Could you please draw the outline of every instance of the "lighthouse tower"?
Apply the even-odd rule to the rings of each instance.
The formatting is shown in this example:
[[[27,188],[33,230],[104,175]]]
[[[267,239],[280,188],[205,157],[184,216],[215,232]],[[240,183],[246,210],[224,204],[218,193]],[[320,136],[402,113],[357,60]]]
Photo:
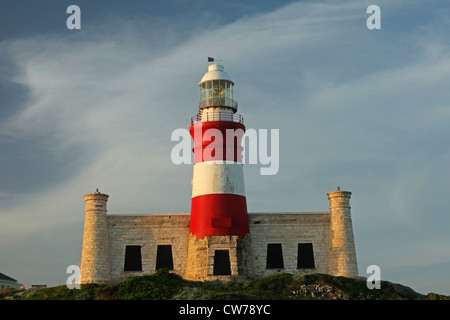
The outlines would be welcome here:
[[[249,245],[249,226],[243,174],[241,139],[245,131],[242,115],[236,114],[239,105],[233,97],[233,89],[234,83],[230,77],[224,70],[223,66],[216,62],[211,64],[199,84],[200,88],[200,101],[198,114],[191,118],[190,133],[194,141],[194,165],[192,185],[192,197],[190,219],[190,238],[188,253],[187,277],[197,280],[216,278],[222,276],[241,276],[249,270],[249,260],[243,253]]]

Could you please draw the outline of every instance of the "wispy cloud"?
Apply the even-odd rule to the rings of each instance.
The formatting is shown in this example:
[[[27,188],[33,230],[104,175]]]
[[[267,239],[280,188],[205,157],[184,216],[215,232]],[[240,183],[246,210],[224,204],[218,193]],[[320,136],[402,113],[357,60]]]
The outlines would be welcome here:
[[[416,232],[426,220],[430,227],[421,231],[424,238],[443,231],[449,220],[443,215],[445,204],[445,181],[449,181],[449,94],[446,87],[450,79],[449,41],[429,23],[414,39],[409,36],[411,29],[369,31],[365,25],[365,7],[358,3],[341,4],[325,3],[296,3],[267,14],[245,17],[227,25],[217,25],[208,20],[211,28],[194,21],[171,21],[171,29],[159,21],[152,23],[116,18],[112,33],[102,21],[99,26],[69,37],[58,35],[0,43],[0,59],[8,64],[10,79],[26,89],[28,99],[1,122],[0,137],[32,143],[53,161],[34,160],[34,170],[47,170],[54,180],[44,188],[29,190],[24,183],[22,193],[8,193],[8,182],[1,182],[2,200],[8,206],[1,212],[2,246],[20,229],[23,237],[39,238],[41,232],[83,225],[83,194],[99,189],[110,195],[109,210],[113,213],[189,212],[192,171],[191,166],[175,166],[170,162],[171,132],[177,128],[189,128],[189,117],[197,113],[198,91],[197,84],[206,69],[206,56],[220,57],[236,83],[236,96],[248,128],[280,128],[280,170],[276,176],[262,176],[252,165],[245,168],[247,197],[250,211],[301,211],[328,210],[326,193],[339,185],[353,192],[353,216],[359,257],[363,264],[374,256],[364,251],[375,246],[379,228],[408,225],[402,232]],[[427,259],[438,261],[449,249],[443,246],[434,254],[428,253]],[[402,8],[385,4],[387,20]],[[398,234],[387,234],[384,245],[396,243]],[[72,248],[68,254],[78,260],[82,248]],[[375,255],[377,262],[386,259],[381,249]],[[73,239],[83,237],[81,228],[78,233],[71,232]],[[15,157],[17,151],[11,148],[6,157]],[[412,239],[411,245],[418,245],[421,239]],[[419,15],[420,7],[410,8]]]

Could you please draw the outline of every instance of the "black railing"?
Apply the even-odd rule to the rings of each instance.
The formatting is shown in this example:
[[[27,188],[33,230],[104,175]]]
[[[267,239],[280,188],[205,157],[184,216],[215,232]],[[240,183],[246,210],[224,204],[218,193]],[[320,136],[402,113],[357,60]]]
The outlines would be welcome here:
[[[242,116],[239,114],[234,114],[227,112],[223,112],[218,111],[214,112],[205,112],[204,114],[200,114],[200,113],[196,115],[191,118],[191,125],[196,124],[194,123],[213,121],[227,121],[239,123],[244,124],[244,120]]]

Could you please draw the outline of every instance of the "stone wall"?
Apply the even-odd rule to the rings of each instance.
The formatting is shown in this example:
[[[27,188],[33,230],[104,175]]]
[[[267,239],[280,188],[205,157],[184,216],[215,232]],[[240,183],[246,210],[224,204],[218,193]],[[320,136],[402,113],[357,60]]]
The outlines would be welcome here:
[[[329,232],[330,228],[330,215],[328,211],[318,213],[249,213],[250,234],[244,240],[235,236],[209,237],[202,239],[197,239],[189,233],[189,226],[190,218],[189,214],[112,215],[107,215],[107,221],[109,237],[109,249],[111,257],[111,281],[119,281],[133,275],[151,274],[155,272],[157,246],[167,244],[172,246],[174,272],[188,279],[195,280],[210,280],[228,278],[224,276],[213,276],[213,262],[215,250],[226,249],[230,254],[231,276],[238,277],[258,277],[265,276],[278,272],[287,272],[299,274],[314,272],[328,273],[328,265],[330,242]],[[125,249],[127,245],[141,245],[142,265],[142,271],[124,271]],[[315,265],[315,269],[297,269],[297,252],[299,243],[312,243],[313,248]],[[266,269],[267,247],[268,243],[281,243],[283,252],[284,268]]]
[[[279,272],[286,272],[298,274],[316,272],[323,273],[327,273],[328,269],[329,247],[329,238],[330,216],[329,212],[321,212],[317,213],[255,213],[249,214],[249,222],[253,255],[254,267],[254,277],[260,277],[265,276]],[[299,243],[312,243],[315,263],[315,269],[297,269],[297,255]],[[270,244],[281,244],[282,248],[284,263],[284,268],[266,269],[267,249],[267,245]]]
[[[109,245],[111,256],[111,267],[112,281],[119,281],[133,275],[153,274],[156,269],[156,260],[157,246],[170,244],[172,248],[173,262],[174,272],[183,277],[186,268],[190,215],[188,214],[150,214],[148,215],[108,215],[107,219],[109,235]],[[124,271],[125,253],[125,249],[127,245],[141,245],[142,271]]]
[[[120,281],[130,276],[152,274],[156,271],[157,245],[172,245],[173,271],[186,279],[199,280],[230,279],[230,276],[213,276],[214,250],[229,250],[231,277],[261,277],[280,272],[287,272],[296,274],[313,273],[324,273],[353,276],[357,275],[356,255],[354,245],[351,223],[349,206],[340,204],[336,207],[333,202],[332,210],[335,214],[334,219],[330,212],[299,213],[249,213],[250,234],[243,239],[236,236],[216,236],[197,239],[189,233],[190,214],[110,215],[106,215],[106,211],[97,204],[97,208],[86,211],[86,217],[81,272],[83,283],[94,282]],[[124,271],[126,246],[141,246],[142,271]],[[266,268],[268,243],[281,245],[283,257],[283,268]],[[314,261],[314,268],[298,268],[298,244],[312,244]],[[96,222],[103,219],[106,218],[106,224]],[[108,241],[99,241],[107,236]]]
[[[185,276],[186,279],[198,281],[213,280],[225,280],[231,277],[238,278],[247,278],[253,275],[253,261],[252,248],[250,242],[250,234],[243,238],[236,236],[207,236],[202,239],[196,239],[195,235],[189,235],[187,270]],[[214,258],[216,250],[227,250],[229,255],[230,263],[230,276],[214,275]]]

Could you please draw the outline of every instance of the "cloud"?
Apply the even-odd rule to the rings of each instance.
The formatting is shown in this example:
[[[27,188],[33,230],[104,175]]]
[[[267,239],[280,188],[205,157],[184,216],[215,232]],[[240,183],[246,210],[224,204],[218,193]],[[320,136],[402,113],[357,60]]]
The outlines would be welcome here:
[[[197,113],[198,93],[197,84],[206,69],[206,56],[221,58],[227,70],[236,82],[235,95],[248,128],[280,129],[280,170],[276,176],[260,176],[258,166],[246,166],[245,173],[249,211],[319,211],[329,209],[326,193],[339,186],[354,192],[352,201],[354,226],[361,266],[371,259],[381,262],[395,258],[393,242],[402,247],[420,246],[421,240],[398,236],[398,229],[406,236],[418,231],[426,223],[421,235],[427,239],[437,232],[436,240],[444,241],[448,220],[445,216],[445,181],[449,180],[448,124],[450,119],[448,90],[450,61],[448,41],[430,24],[414,38],[408,37],[411,29],[386,30],[368,31],[365,25],[365,7],[358,3],[339,4],[325,3],[295,3],[270,13],[245,17],[226,25],[218,25],[205,18],[206,26],[194,21],[172,21],[170,29],[160,20],[150,22],[110,17],[75,35],[57,34],[28,39],[11,40],[0,44],[0,61],[6,62],[9,80],[26,89],[26,99],[11,112],[11,116],[0,121],[0,141],[9,141],[7,157],[16,158],[19,152],[13,145],[34,145],[36,152],[45,156],[22,161],[20,169],[46,172],[49,183],[35,181],[32,188],[27,186],[27,181],[18,181],[14,192],[9,191],[6,183],[2,183],[0,196],[6,208],[2,213],[2,247],[12,248],[15,231],[21,229],[21,237],[53,245],[42,239],[42,233],[82,226],[83,220],[83,195],[97,189],[110,195],[108,206],[111,213],[190,212],[192,166],[175,166],[170,162],[171,132],[177,128],[188,128],[190,117]],[[427,254],[426,260],[440,262],[449,248],[437,245],[440,249]],[[74,245],[66,255],[78,260],[82,249]],[[386,4],[381,8],[392,10],[391,15],[399,14],[402,8]],[[70,238],[77,243],[82,236],[72,230]],[[407,250],[410,263],[415,265],[414,250]],[[382,249],[376,244],[383,233]],[[420,15],[419,6],[409,9]]]

